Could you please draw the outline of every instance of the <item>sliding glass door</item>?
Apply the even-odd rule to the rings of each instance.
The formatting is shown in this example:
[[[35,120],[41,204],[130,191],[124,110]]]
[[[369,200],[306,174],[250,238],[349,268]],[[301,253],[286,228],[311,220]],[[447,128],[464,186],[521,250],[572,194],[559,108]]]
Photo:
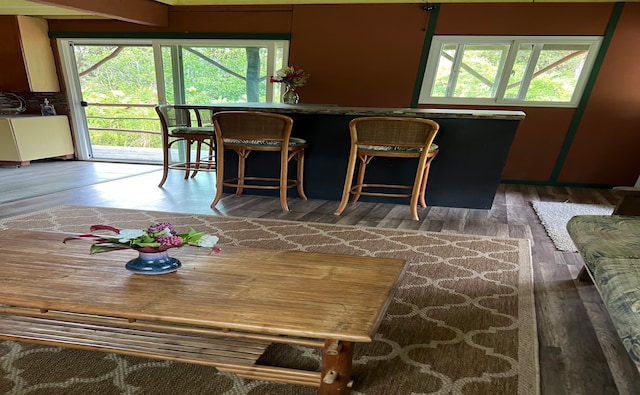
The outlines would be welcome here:
[[[141,163],[158,163],[162,162],[160,124],[153,107],[158,103],[195,104],[270,102],[280,94],[274,91],[274,84],[268,84],[268,78],[276,69],[286,65],[287,41],[227,40],[203,40],[191,41],[157,40],[140,41],[126,40],[59,40],[70,103],[71,116],[80,159]]]
[[[160,148],[161,141],[157,131],[157,120],[153,107],[158,101],[158,92],[155,72],[153,48],[149,44],[101,43],[69,43],[69,49],[75,73],[69,77],[75,80],[77,89],[73,92],[77,98],[72,105],[81,116],[73,120],[82,123],[82,132],[81,138],[87,151],[84,159],[137,162],[156,162],[162,159]]]

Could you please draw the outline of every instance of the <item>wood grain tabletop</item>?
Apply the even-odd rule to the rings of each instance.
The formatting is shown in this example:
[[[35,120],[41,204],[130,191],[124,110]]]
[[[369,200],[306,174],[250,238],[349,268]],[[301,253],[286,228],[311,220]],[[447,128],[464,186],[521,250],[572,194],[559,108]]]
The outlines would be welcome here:
[[[159,275],[132,274],[123,267],[128,260],[138,256],[135,250],[123,250],[89,255],[89,242],[81,241],[62,242],[68,234],[19,230],[0,231],[0,304],[30,308],[140,320],[193,325],[259,333],[362,342],[370,342],[386,310],[405,267],[405,260],[395,259],[223,246],[218,254],[209,255],[209,248],[185,247],[170,250],[170,255],[182,261],[182,267],[175,273]]]

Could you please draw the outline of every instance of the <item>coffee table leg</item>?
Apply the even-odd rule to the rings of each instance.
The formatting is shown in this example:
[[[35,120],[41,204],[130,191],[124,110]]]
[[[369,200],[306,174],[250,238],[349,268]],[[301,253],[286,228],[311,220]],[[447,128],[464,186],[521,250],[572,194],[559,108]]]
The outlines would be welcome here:
[[[321,381],[319,391],[319,395],[337,395],[348,394],[352,383],[351,377],[354,343],[332,340],[326,340],[322,356],[322,366]]]

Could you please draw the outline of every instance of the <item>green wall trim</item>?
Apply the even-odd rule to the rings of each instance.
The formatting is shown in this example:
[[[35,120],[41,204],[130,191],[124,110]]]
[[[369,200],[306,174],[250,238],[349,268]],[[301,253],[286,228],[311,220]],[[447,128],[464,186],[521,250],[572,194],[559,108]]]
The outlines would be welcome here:
[[[562,183],[546,181],[535,181],[513,180],[501,180],[500,182],[501,184],[524,185],[547,186],[568,187],[587,188],[610,189],[616,185],[595,184],[575,183]]]
[[[49,32],[49,38],[61,38],[92,39],[96,38],[119,39],[241,39],[264,40],[289,40],[292,34],[288,33],[195,33],[180,33],[174,32],[164,33],[134,32]]]
[[[429,13],[428,25],[426,27],[425,39],[422,50],[420,62],[414,87],[414,91],[410,106],[413,108],[418,108],[419,97],[426,68],[427,61],[432,41],[434,35],[440,7],[440,4],[429,4],[432,10],[424,11]]]
[[[576,134],[586,107],[589,101],[590,95],[594,86],[613,36],[624,6],[624,3],[617,2],[615,5],[604,36],[590,76],[585,87],[584,91],[571,123],[554,167],[550,176],[550,182],[556,182],[563,167]]]

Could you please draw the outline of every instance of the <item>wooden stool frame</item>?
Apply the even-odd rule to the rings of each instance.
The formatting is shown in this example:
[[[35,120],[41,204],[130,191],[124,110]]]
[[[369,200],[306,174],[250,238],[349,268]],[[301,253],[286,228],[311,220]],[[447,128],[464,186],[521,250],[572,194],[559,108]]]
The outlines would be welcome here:
[[[417,209],[418,203],[426,209],[425,193],[429,170],[432,161],[438,153],[438,149],[431,149],[433,141],[439,129],[439,124],[432,120],[419,118],[391,117],[360,117],[352,120],[349,125],[351,137],[351,147],[344,187],[341,201],[334,215],[340,215],[347,206],[351,194],[351,202],[357,202],[362,195],[367,196],[410,198],[410,212],[412,219],[419,220]],[[365,177],[366,167],[374,157],[409,158],[419,158],[413,185],[408,185],[373,183],[365,183]],[[374,192],[370,190],[376,188],[410,190],[409,193]],[[356,164],[359,159],[359,166],[355,184],[353,182]]]
[[[279,190],[280,201],[283,211],[289,211],[287,200],[287,189],[296,187],[299,197],[304,200],[308,200],[303,188],[304,160],[304,154],[308,144],[291,144],[291,135],[293,120],[285,115],[272,113],[245,111],[224,111],[213,114],[212,120],[216,136],[217,160],[216,194],[211,205],[213,209],[222,197],[224,187],[231,187],[236,188],[236,195],[240,196],[245,189],[264,189]],[[280,174],[278,178],[272,177],[254,177],[245,175],[245,163],[252,151],[259,151],[280,152]],[[224,179],[224,153],[225,149],[232,149],[238,156],[238,169],[236,177]],[[296,179],[289,178],[288,171],[288,164],[294,157],[297,162],[297,172]],[[277,183],[274,185],[264,185],[267,183]]]
[[[164,104],[154,107],[161,121],[162,131],[163,157],[163,176],[158,186],[162,187],[168,176],[168,170],[173,169],[185,170],[185,179],[194,178],[199,171],[216,171],[216,154],[213,127],[204,125],[200,109],[187,105],[174,105]],[[181,142],[185,142],[185,161],[171,163],[170,152],[172,145]],[[196,142],[196,157],[194,161],[191,160],[191,145]],[[203,145],[209,149],[209,154],[205,157],[201,157],[201,150]]]

